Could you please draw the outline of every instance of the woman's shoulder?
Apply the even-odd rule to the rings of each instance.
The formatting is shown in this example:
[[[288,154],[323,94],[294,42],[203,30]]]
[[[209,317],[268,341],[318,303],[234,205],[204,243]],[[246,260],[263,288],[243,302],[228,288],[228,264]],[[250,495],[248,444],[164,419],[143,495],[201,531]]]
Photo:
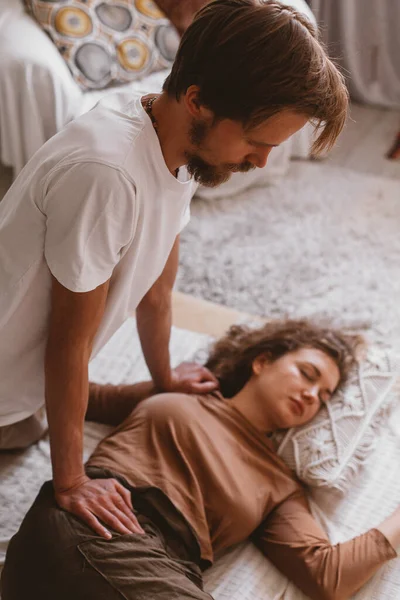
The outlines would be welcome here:
[[[190,409],[194,410],[201,405],[204,398],[204,396],[193,394],[178,392],[161,392],[150,397],[141,403],[137,409],[145,411],[154,411],[158,410],[163,411],[168,411],[172,412],[175,408],[181,411],[185,409]]]
[[[218,398],[213,394],[205,394],[203,395],[178,392],[163,392],[152,396],[140,403],[133,413],[134,418],[146,417],[151,419],[172,420],[176,417],[183,421],[186,417],[192,421],[203,418],[205,414],[209,412],[211,407],[218,402]]]
[[[153,395],[144,402],[156,404],[159,403],[170,403],[172,404],[186,401],[189,402],[205,402],[203,403],[219,401],[225,401],[224,397],[217,391],[205,394],[193,394],[181,392],[163,392]]]

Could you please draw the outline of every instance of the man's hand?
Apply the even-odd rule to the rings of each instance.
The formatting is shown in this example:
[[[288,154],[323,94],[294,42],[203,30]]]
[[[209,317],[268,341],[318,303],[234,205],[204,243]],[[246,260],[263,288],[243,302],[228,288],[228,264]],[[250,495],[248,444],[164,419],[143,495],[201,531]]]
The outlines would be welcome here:
[[[208,393],[218,389],[219,385],[217,378],[205,367],[196,363],[184,362],[171,371],[171,381],[166,387],[164,391],[172,392],[191,393],[196,394]]]
[[[145,533],[134,515],[130,492],[115,479],[91,479],[84,475],[72,488],[55,491],[55,497],[58,504],[61,508],[73,514],[82,520],[97,533],[106,539],[110,539],[113,535],[101,524],[103,523],[121,534],[140,533]]]

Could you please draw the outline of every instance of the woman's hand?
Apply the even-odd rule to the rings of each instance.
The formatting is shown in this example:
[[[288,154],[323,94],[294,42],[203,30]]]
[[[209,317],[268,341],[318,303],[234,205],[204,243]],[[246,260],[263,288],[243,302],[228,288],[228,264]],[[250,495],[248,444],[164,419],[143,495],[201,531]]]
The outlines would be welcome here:
[[[217,378],[205,367],[196,363],[184,362],[171,371],[171,379],[169,383],[164,389],[163,391],[170,392],[175,392],[199,394],[211,392],[219,388],[219,384]]]
[[[64,490],[55,490],[55,497],[58,504],[64,510],[73,514],[82,520],[97,533],[107,539],[113,536],[103,524],[122,534],[138,533],[145,534],[133,512],[133,507],[130,492],[115,479],[91,479],[85,475],[72,487]]]

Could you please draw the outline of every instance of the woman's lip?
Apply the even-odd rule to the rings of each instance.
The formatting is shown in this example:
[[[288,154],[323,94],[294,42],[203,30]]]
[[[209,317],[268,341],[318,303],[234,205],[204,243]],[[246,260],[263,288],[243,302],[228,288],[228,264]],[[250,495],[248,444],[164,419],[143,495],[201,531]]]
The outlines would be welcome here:
[[[304,405],[302,401],[294,398],[290,397],[292,404],[291,403],[292,408],[297,415],[302,416],[304,412]]]

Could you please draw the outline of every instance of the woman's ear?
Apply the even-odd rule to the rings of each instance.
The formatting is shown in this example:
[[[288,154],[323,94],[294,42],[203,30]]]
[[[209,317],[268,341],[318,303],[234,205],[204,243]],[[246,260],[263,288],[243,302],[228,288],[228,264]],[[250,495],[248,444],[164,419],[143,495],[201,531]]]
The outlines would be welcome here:
[[[253,361],[252,366],[252,370],[254,375],[259,375],[261,372],[266,363],[270,362],[271,361],[271,357],[269,353],[263,353],[256,357]]]

